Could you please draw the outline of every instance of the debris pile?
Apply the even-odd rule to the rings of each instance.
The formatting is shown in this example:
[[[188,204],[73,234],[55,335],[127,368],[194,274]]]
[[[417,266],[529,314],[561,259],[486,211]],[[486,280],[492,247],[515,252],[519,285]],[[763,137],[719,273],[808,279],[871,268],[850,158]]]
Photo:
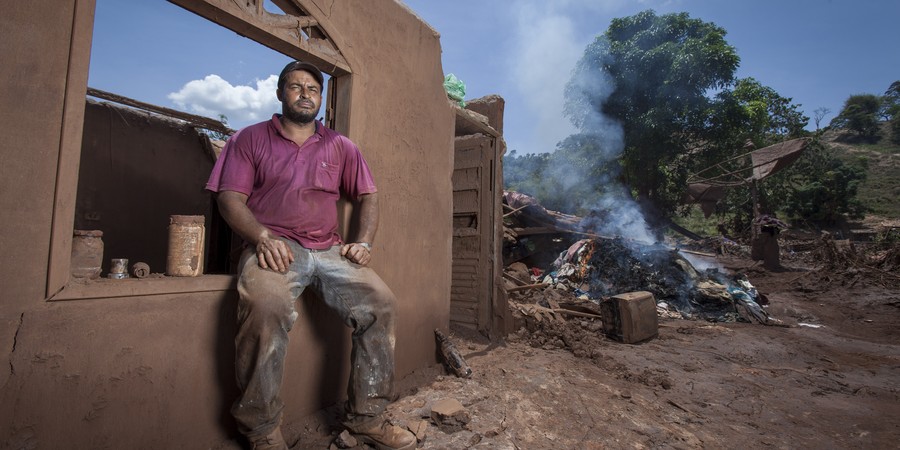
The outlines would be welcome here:
[[[599,236],[579,230],[577,218],[545,210],[532,199],[522,201],[522,194],[506,193],[503,199],[516,199],[518,206],[507,205],[514,212],[504,218],[508,231],[504,255],[516,261],[507,260],[506,275],[511,302],[532,303],[546,309],[543,313],[564,314],[560,309],[590,311],[589,303],[599,304],[615,295],[629,292],[646,291],[652,293],[657,302],[658,313],[662,318],[673,317],[728,322],[739,321],[756,322],[768,325],[781,325],[780,321],[769,317],[762,305],[767,303],[765,297],[758,293],[745,275],[728,275],[713,267],[698,270],[683,252],[658,243],[650,244],[614,237]],[[519,312],[535,310],[518,306]],[[528,293],[540,289],[540,293]],[[559,216],[563,221],[554,221]]]

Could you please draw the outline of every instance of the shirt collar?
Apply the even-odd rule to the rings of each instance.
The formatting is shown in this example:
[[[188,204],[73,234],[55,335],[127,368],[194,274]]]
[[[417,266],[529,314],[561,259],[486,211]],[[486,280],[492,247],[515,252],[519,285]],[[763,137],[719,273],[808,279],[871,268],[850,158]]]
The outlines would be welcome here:
[[[281,114],[275,113],[272,117],[270,123],[274,128],[279,135],[286,139],[287,139],[283,132],[283,128],[280,120]],[[324,125],[319,120],[315,120],[316,130],[314,134],[321,138],[324,137]]]

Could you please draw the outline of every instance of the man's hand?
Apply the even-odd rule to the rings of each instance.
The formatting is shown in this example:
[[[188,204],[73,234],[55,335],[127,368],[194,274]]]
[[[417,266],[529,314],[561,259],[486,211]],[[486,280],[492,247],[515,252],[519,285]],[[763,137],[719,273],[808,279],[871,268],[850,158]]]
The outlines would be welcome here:
[[[260,236],[256,246],[257,257],[261,268],[274,270],[283,273],[285,273],[290,265],[294,260],[294,256],[289,246],[281,239],[273,235],[267,230]]]
[[[353,262],[357,264],[365,266],[371,261],[371,254],[368,247],[360,243],[349,243],[351,244],[346,244],[341,247],[341,255]]]
[[[249,244],[255,244],[258,265],[264,269],[269,269],[284,273],[294,260],[294,256],[287,243],[274,234],[267,228],[259,223],[247,206],[248,196],[239,192],[226,190],[218,193],[216,197],[222,215],[231,228]]]

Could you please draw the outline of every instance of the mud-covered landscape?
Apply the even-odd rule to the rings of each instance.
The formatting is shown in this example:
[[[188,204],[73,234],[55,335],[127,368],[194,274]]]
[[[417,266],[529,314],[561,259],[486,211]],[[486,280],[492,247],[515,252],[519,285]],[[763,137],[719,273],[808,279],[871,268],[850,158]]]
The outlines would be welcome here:
[[[453,328],[452,338],[474,372],[470,379],[456,377],[440,366],[415,374],[423,384],[406,392],[390,409],[392,419],[418,433],[420,449],[496,448],[509,449],[674,448],[893,448],[900,436],[900,279],[894,271],[862,263],[830,268],[811,253],[786,262],[782,271],[770,271],[740,256],[719,256],[716,261],[724,272],[745,274],[768,299],[767,313],[785,326],[772,326],[743,322],[716,322],[659,317],[659,337],[637,345],[622,344],[604,336],[596,319],[550,314],[540,320],[517,313],[521,328],[502,342],[492,344],[479,334]],[[318,415],[288,430],[295,449],[347,446],[340,439],[335,443],[334,416]],[[436,404],[444,408],[448,399],[460,402],[448,417],[431,413]],[[881,264],[896,264],[896,254],[880,253]],[[511,309],[522,306],[511,294]]]

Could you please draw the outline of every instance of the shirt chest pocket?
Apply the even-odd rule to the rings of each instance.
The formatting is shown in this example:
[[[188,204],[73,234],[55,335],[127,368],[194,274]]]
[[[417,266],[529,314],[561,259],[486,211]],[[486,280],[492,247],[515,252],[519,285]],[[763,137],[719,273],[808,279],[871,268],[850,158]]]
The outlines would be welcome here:
[[[318,161],[316,164],[314,179],[314,184],[316,188],[329,192],[337,193],[339,189],[340,179],[340,168],[338,165],[329,163],[324,161]]]

